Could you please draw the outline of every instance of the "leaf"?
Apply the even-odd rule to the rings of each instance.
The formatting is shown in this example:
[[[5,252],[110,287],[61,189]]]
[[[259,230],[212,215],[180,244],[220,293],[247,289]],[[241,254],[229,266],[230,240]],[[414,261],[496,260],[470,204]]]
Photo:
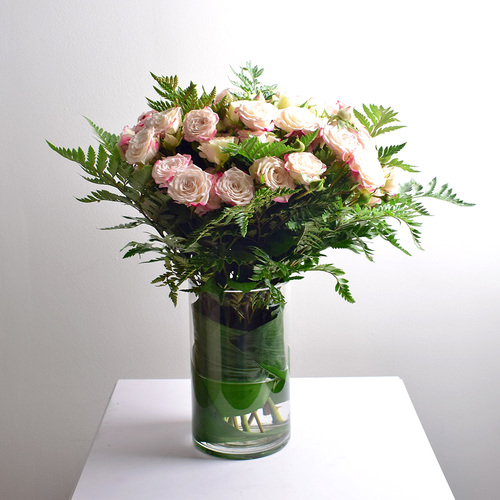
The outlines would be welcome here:
[[[355,115],[368,131],[372,137],[375,137],[382,134],[399,129],[405,126],[399,125],[387,126],[389,123],[398,122],[400,121],[395,117],[399,114],[390,108],[385,108],[382,106],[377,106],[372,104],[368,106],[363,104],[364,115],[358,111],[354,110]]]
[[[335,287],[335,291],[343,298],[350,303],[354,303],[355,301],[349,289],[348,282],[345,278],[341,278],[345,273],[340,269],[330,264],[322,264],[314,267],[309,270],[314,271],[321,271],[326,272],[332,275],[337,281]]]

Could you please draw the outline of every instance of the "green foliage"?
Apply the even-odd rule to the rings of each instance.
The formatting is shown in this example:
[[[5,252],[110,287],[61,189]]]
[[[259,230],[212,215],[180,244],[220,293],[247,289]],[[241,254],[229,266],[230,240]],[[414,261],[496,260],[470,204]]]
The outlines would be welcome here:
[[[271,85],[269,86],[263,85],[259,82],[259,78],[262,74],[264,70],[256,66],[252,66],[252,62],[247,62],[246,66],[240,68],[240,72],[236,72],[233,68],[232,70],[237,79],[230,82],[242,91],[240,92],[234,92],[233,95],[239,99],[253,99],[260,94],[267,100],[273,95],[278,85]]]
[[[147,101],[151,108],[157,111],[163,111],[175,107],[180,107],[184,116],[190,110],[201,109],[207,106],[211,105],[216,95],[216,89],[215,87],[207,94],[203,88],[202,96],[198,96],[197,85],[192,82],[184,89],[178,87],[178,80],[177,76],[173,77],[163,77],[157,76],[152,73],[150,74],[157,82],[159,86],[153,88],[164,100],[154,101],[148,98]]]
[[[429,197],[448,202],[461,206],[466,207],[474,206],[474,204],[466,202],[458,198],[451,188],[446,184],[438,187],[436,177],[428,184],[427,188],[413,180],[401,186],[400,191],[407,198],[418,198]],[[423,215],[428,215],[427,213]]]
[[[364,114],[354,109],[353,111],[356,117],[368,131],[372,137],[375,137],[382,134],[400,129],[405,127],[401,125],[386,126],[391,123],[400,122],[396,117],[398,113],[389,108],[385,108],[382,106],[377,106],[372,104],[368,106],[363,105]]]

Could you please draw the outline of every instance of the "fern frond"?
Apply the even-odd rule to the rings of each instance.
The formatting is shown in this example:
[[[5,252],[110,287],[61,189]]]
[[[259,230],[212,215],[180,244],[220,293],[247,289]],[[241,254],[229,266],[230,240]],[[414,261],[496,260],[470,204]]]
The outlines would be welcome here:
[[[401,186],[400,190],[403,195],[410,196],[414,198],[430,197],[455,204],[461,206],[473,206],[476,204],[466,202],[458,198],[451,188],[449,188],[448,184],[445,184],[436,189],[437,185],[437,177],[431,180],[426,189],[420,184],[413,180]]]
[[[253,99],[260,94],[267,100],[271,97],[276,90],[277,85],[263,85],[259,82],[259,78],[262,74],[264,70],[256,66],[252,66],[252,62],[247,62],[246,65],[240,68],[240,72],[236,72],[232,67],[231,69],[238,80],[230,80],[230,82],[243,92],[240,93],[234,92],[235,97],[246,99]]]
[[[110,154],[113,154],[113,152],[119,139],[119,136],[108,132],[98,126],[92,121],[89,118],[85,117],[86,120],[90,125],[93,129],[99,141]]]
[[[336,280],[335,291],[345,300],[350,303],[354,303],[355,301],[350,291],[347,280],[342,276],[345,274],[344,271],[330,264],[321,264],[309,269],[312,271],[319,271],[326,272],[333,276]]]
[[[399,114],[390,108],[385,108],[382,106],[377,106],[372,104],[368,106],[363,104],[364,115],[360,112],[354,109],[354,114],[368,131],[372,137],[375,137],[382,134],[402,128],[405,127],[401,125],[387,126],[389,123],[398,122],[400,121],[395,117]]]

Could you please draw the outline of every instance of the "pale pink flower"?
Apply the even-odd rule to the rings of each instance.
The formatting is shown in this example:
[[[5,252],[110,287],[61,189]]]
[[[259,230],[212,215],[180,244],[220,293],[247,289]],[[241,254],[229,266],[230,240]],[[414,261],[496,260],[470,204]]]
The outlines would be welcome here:
[[[159,138],[156,136],[152,127],[146,127],[132,137],[129,142],[127,150],[125,154],[126,161],[130,164],[135,164],[137,163],[146,164],[154,158],[158,152],[159,148]]]
[[[317,130],[321,126],[321,121],[310,109],[296,106],[290,106],[280,110],[274,120],[274,124],[279,128],[288,132],[300,131],[307,133]]]
[[[326,170],[327,166],[320,161],[314,154],[306,152],[302,152],[300,153],[292,153],[285,157],[286,160],[285,167],[289,172],[294,181],[299,184],[308,185],[312,182],[320,180],[321,176]]]
[[[217,179],[223,174],[213,174],[212,170],[214,169],[210,168],[205,171],[211,174],[211,187],[208,202],[203,205],[201,204],[196,207],[195,212],[200,216],[206,213],[220,208],[222,204],[222,201],[218,195],[215,188]]]
[[[355,149],[360,146],[359,136],[356,130],[346,127],[340,126],[336,123],[324,125],[321,133],[321,137],[329,149],[335,152],[338,158],[344,161],[348,159]]]
[[[197,110],[192,110],[185,115],[183,124],[184,134],[184,139],[189,142],[197,141],[198,142],[207,141],[213,138],[216,133],[216,126],[219,120],[218,115],[206,106],[205,108]]]
[[[215,188],[216,192],[222,201],[230,205],[246,205],[250,202],[254,195],[255,189],[252,178],[251,176],[236,167],[232,167],[221,175],[218,179]]]
[[[289,172],[285,168],[285,162],[277,157],[265,157],[255,161],[249,169],[249,173],[257,183],[265,185],[273,190],[281,188],[289,188],[294,189],[296,186],[294,181]],[[275,198],[274,201],[281,202],[287,202],[291,195],[284,196]]]
[[[138,117],[137,122],[133,129],[136,133],[143,129],[147,124],[148,120],[150,120],[152,116],[156,114],[158,112],[154,110],[150,110],[143,113]]]
[[[360,146],[353,152],[351,157],[348,161],[350,169],[354,173],[354,177],[360,184],[364,188],[371,192],[384,185],[386,181],[383,169],[379,161],[377,149],[373,146],[366,149]]]
[[[188,166],[192,163],[190,155],[175,154],[175,156],[163,157],[154,164],[152,171],[152,176],[155,181],[161,188],[165,188],[172,179],[176,172],[183,168]]]
[[[272,104],[262,101],[257,100],[255,101],[243,101],[236,109],[240,119],[246,126],[252,130],[263,131],[271,131],[274,127],[273,121],[278,113],[278,109]]]
[[[206,172],[194,164],[192,164],[177,171],[168,185],[168,195],[176,202],[189,206],[204,205],[208,203],[210,193],[212,186],[212,175]]]
[[[127,126],[125,127],[124,127],[122,132],[119,138],[117,145],[123,157],[125,157],[130,141],[135,134],[134,130]]]
[[[230,100],[232,98],[231,93],[229,89],[227,88],[218,93],[215,98],[214,100],[214,104],[215,104],[219,103],[226,95]]]
[[[163,135],[161,136],[175,134],[178,130],[182,122],[181,107],[174,107],[162,112],[157,113],[150,117],[148,124],[154,128],[156,134]]]

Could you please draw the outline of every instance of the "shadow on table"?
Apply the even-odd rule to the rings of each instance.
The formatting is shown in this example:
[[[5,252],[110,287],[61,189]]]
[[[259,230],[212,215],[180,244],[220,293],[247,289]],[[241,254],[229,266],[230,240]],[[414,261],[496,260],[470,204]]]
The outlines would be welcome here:
[[[164,457],[186,459],[213,460],[215,458],[205,454],[196,449],[193,443],[191,429],[191,421],[164,421],[123,423],[110,434],[102,431],[100,436],[101,446],[105,447],[108,454],[128,454],[138,456],[151,457],[155,456],[159,458]]]

